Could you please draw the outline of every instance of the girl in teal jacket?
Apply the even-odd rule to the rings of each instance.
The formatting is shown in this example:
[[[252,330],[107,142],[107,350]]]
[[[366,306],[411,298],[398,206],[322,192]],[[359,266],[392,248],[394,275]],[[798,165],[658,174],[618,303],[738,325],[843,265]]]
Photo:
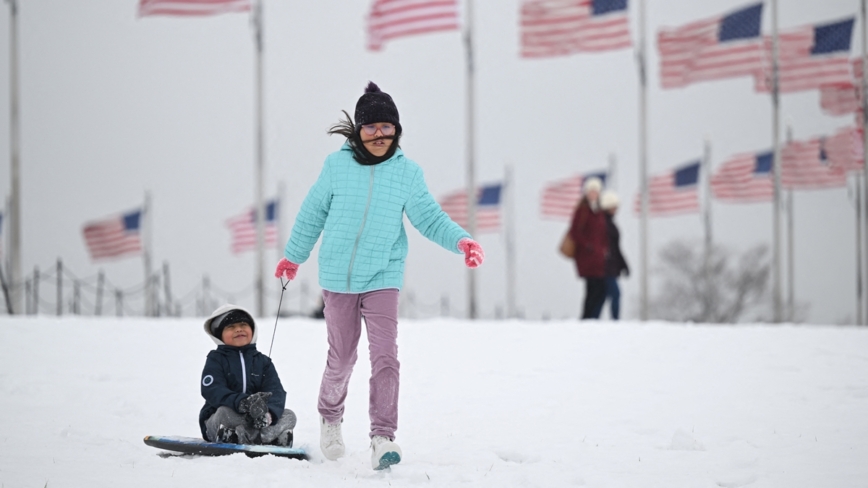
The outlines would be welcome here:
[[[354,124],[349,118],[334,126],[328,133],[343,135],[348,139],[341,149],[327,157],[319,177],[302,204],[275,276],[293,280],[300,264],[306,261],[321,234],[323,239],[319,254],[319,283],[323,290],[324,312],[328,332],[329,352],[318,400],[321,429],[321,448],[326,458],[334,460],[342,456],[345,450],[341,430],[347,387],[357,356],[357,347],[361,331],[361,318],[365,318],[372,366],[369,407],[371,424],[372,468],[382,469],[400,461],[401,449],[395,442],[399,377],[396,342],[398,301],[408,247],[403,221],[404,214],[421,234],[449,251],[465,254],[465,264],[471,268],[479,267],[485,257],[481,246],[443,211],[428,190],[420,166],[404,156],[398,144],[402,131],[397,108],[391,97],[371,82],[356,104]]]

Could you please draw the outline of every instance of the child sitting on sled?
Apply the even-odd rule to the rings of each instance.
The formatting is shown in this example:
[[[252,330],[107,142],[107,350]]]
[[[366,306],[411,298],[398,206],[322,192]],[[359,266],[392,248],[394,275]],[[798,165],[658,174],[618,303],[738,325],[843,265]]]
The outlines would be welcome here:
[[[208,354],[201,378],[201,393],[206,402],[200,412],[199,425],[204,439],[211,442],[223,442],[241,444],[270,444],[291,447],[296,419],[295,413],[285,407],[286,394],[271,359],[256,349],[257,332],[252,316],[241,307],[226,304],[216,309],[204,322],[205,333],[219,346]]]

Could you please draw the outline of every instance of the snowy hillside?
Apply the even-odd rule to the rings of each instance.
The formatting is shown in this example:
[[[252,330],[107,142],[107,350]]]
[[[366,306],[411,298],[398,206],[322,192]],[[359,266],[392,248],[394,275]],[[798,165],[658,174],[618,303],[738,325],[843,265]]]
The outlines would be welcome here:
[[[635,323],[402,321],[399,336],[402,383],[398,439],[406,458],[387,473],[369,469],[366,341],[360,345],[360,359],[351,384],[344,426],[348,455],[337,462],[325,461],[319,453],[316,396],[327,349],[323,322],[281,319],[272,353],[288,395],[288,407],[297,411],[296,445],[308,445],[313,457],[309,463],[272,457],[164,458],[141,441],[145,434],[198,435],[199,375],[211,343],[196,320],[38,318],[0,319],[0,484],[4,487],[107,487],[421,486],[754,487],[849,487],[868,486],[868,330],[852,328],[772,326],[725,327]],[[267,353],[274,319],[260,320],[260,350]]]

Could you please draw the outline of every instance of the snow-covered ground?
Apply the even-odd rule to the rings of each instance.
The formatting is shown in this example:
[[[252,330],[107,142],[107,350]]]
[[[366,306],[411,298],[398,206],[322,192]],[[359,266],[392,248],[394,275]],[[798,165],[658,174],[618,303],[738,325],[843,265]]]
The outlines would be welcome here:
[[[196,320],[39,318],[0,319],[0,487],[83,487],[444,486],[733,487],[868,487],[868,329],[782,326],[704,326],[655,323],[501,322],[445,320],[402,321],[399,336],[402,383],[398,440],[404,451],[404,461],[387,472],[372,472],[368,447],[366,342],[360,344],[361,355],[351,384],[344,426],[348,455],[335,463],[323,459],[318,449],[316,395],[326,353],[324,323],[305,319],[281,319],[272,353],[288,395],[288,406],[298,412],[297,445],[308,445],[313,459],[308,462],[271,457],[164,458],[141,441],[145,434],[198,435],[199,375],[211,343]],[[260,321],[260,350],[267,352],[274,319]]]

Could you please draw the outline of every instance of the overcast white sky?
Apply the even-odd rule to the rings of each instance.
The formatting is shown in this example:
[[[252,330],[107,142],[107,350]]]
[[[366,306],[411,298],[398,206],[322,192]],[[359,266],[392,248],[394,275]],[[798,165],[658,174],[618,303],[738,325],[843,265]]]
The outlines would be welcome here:
[[[234,14],[204,18],[136,18],[136,0],[20,0],[23,258],[25,273],[51,266],[59,256],[79,276],[93,275],[101,266],[114,283],[128,286],[142,281],[142,263],[137,259],[91,264],[80,232],[84,222],[139,206],[148,190],[153,198],[153,245],[156,262],[169,261],[176,295],[192,290],[206,273],[225,291],[243,290],[253,281],[253,255],[232,256],[224,221],[253,203],[254,53],[248,15]],[[502,179],[504,165],[512,164],[516,175],[518,308],[531,318],[578,316],[583,290],[570,263],[554,252],[567,224],[540,220],[539,195],[546,182],[605,167],[610,152],[618,156],[617,186],[623,200],[631,201],[638,187],[638,89],[633,50],[538,60],[519,58],[518,0],[478,0],[474,3],[477,70],[477,180],[483,183]],[[423,167],[430,190],[437,197],[464,186],[465,124],[464,54],[458,31],[393,40],[379,54],[366,51],[364,22],[369,0],[265,0],[266,188],[273,195],[280,180],[288,187],[282,220],[287,229],[326,156],[343,142],[324,133],[344,109],[351,112],[367,81],[372,79],[395,98],[405,130],[404,153]],[[704,138],[710,138],[714,167],[736,152],[767,149],[771,143],[771,104],[768,96],[755,94],[751,78],[697,84],[682,90],[661,91],[653,32],[749,4],[742,0],[648,0],[649,64],[649,166],[652,174],[701,156]],[[810,305],[808,320],[821,324],[855,320],[855,215],[848,189],[797,193],[795,199],[796,299]],[[461,258],[437,247],[411,229],[405,291],[432,312],[443,294],[449,297],[453,314],[463,314],[466,273]],[[772,211],[769,204],[729,205],[714,203],[714,240],[739,251],[771,240]],[[821,114],[817,92],[782,96],[783,118],[797,138],[829,133],[852,123],[852,117],[834,118]],[[478,272],[481,315],[492,318],[505,301],[505,262],[502,236],[479,235],[488,260]],[[780,28],[839,19],[859,13],[857,0],[780,1]],[[702,225],[698,214],[650,221],[650,257],[672,239],[702,240]],[[9,97],[0,95],[0,195],[9,194]],[[619,214],[624,252],[634,270],[639,268],[638,220],[627,208]],[[9,93],[9,13],[5,2],[0,9],[0,93]],[[637,316],[638,279],[622,280],[624,316]],[[302,265],[298,278],[316,289],[316,258]],[[270,273],[278,254],[270,252],[265,269]],[[854,33],[854,54],[858,54],[860,23]],[[278,293],[276,286],[268,293],[273,309]],[[763,31],[771,25],[766,8]]]

